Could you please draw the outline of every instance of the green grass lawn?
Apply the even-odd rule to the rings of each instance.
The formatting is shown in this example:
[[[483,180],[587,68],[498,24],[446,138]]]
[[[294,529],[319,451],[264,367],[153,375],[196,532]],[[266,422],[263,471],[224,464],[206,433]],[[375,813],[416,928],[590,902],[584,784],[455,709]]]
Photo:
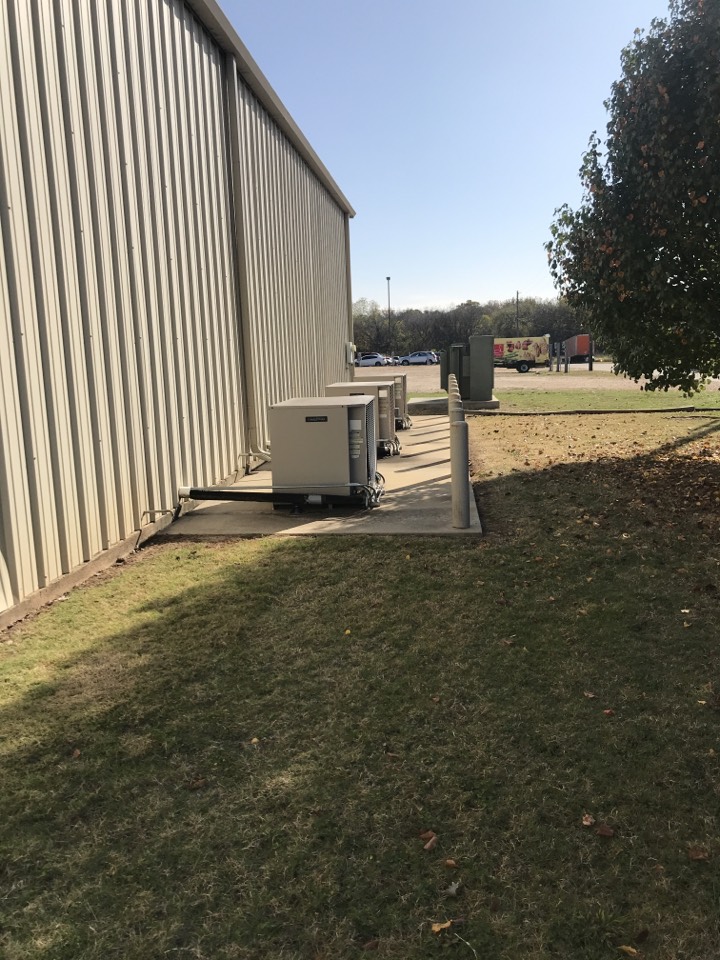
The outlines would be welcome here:
[[[708,388],[691,397],[686,397],[676,390],[664,392],[644,392],[638,387],[633,389],[613,388],[608,381],[617,379],[611,373],[592,374],[603,380],[603,385],[595,389],[573,389],[570,381],[566,390],[543,388],[541,377],[537,379],[537,385],[533,389],[497,387],[494,392],[501,403],[500,412],[535,412],[600,410],[634,411],[693,407],[697,409],[720,411],[720,391],[715,387]]]
[[[490,534],[484,539],[326,537],[153,546],[0,638],[0,897],[0,952],[4,960],[155,957],[345,960],[366,955],[409,960],[445,955],[472,960],[595,960],[632,955],[669,960],[719,957],[720,650],[717,631],[719,570],[717,421],[682,420],[613,455],[610,434],[595,433],[601,452],[562,457],[565,428],[544,437],[544,462],[496,457],[485,438],[495,422],[482,418],[471,425],[481,450],[476,484]]]

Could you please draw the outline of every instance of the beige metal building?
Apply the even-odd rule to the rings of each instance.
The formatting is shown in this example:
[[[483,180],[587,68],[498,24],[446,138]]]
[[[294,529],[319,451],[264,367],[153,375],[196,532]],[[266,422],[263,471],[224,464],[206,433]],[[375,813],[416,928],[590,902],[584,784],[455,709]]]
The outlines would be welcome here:
[[[353,210],[268,84],[214,0],[0,0],[0,625],[9,622],[131,546],[171,518],[180,485],[212,485],[248,467],[268,446],[267,404],[294,396],[323,394],[324,384],[349,377],[347,344],[352,339],[348,225]]]

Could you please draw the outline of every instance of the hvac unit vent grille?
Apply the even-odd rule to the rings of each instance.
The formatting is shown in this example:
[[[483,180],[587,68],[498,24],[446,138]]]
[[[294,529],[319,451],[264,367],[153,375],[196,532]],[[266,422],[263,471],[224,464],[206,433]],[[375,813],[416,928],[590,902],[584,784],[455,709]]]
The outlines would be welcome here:
[[[374,404],[369,404],[366,408],[365,414],[366,418],[367,451],[368,461],[368,482],[373,484],[377,470],[377,455],[375,431],[375,427]]]

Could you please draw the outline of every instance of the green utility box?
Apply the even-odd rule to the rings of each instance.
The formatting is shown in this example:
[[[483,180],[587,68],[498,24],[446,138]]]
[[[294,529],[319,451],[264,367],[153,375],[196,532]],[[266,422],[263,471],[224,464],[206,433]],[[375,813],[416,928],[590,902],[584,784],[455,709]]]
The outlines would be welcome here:
[[[441,387],[447,391],[448,375],[455,374],[463,401],[488,402],[493,401],[494,374],[493,357],[494,340],[492,336],[476,335],[470,337],[469,343],[452,344],[448,352],[441,357]]]

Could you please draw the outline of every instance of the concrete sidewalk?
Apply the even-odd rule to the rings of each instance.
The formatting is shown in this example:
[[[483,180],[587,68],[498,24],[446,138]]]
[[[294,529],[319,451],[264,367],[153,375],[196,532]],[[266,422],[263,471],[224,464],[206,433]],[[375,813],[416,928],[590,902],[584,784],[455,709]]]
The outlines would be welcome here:
[[[450,469],[450,431],[447,415],[413,416],[413,429],[397,433],[403,448],[401,455],[380,460],[377,467],[386,480],[386,490],[379,507],[369,510],[352,507],[307,507],[300,515],[293,515],[288,508],[276,509],[269,503],[205,501],[158,534],[157,539],[192,537],[246,537],[272,535],[366,534],[371,535],[480,535],[482,530],[474,498],[470,489],[470,527],[464,531],[452,528]],[[242,489],[270,489],[272,484],[271,464],[241,478],[232,486]]]

